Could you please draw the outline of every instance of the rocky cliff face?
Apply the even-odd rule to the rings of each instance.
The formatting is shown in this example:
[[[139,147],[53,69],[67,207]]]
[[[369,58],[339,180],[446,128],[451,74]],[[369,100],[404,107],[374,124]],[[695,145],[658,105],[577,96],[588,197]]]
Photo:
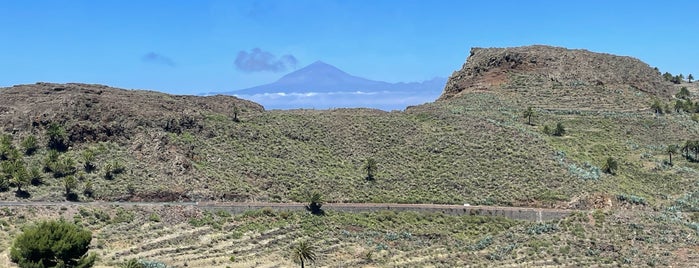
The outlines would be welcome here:
[[[537,45],[532,46],[509,48],[474,48],[470,50],[470,55],[461,70],[454,72],[448,81],[440,100],[447,100],[465,92],[508,90],[524,90],[530,92],[538,90],[551,90],[564,91],[574,89],[569,95],[585,95],[585,90],[593,89],[599,91],[639,91],[656,97],[667,97],[671,95],[671,86],[663,81],[659,72],[648,65],[635,58],[592,52],[585,50],[574,50],[563,48]]]

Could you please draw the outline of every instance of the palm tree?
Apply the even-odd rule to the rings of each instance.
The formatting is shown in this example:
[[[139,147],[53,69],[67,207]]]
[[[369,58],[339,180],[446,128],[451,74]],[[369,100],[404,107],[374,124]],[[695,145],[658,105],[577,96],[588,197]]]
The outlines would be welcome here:
[[[51,123],[47,129],[46,133],[49,138],[48,146],[50,149],[54,149],[61,152],[67,150],[68,147],[67,142],[67,137],[66,130],[61,126],[55,123]]]
[[[305,208],[311,212],[311,214],[318,215],[324,215],[324,211],[321,208],[323,204],[322,196],[320,192],[315,191],[310,195],[309,205],[305,206],[307,207]]]
[[[672,160],[672,155],[678,152],[678,146],[674,144],[672,144],[667,146],[666,151],[669,155],[669,163],[671,166],[673,165]]]
[[[306,262],[315,262],[316,258],[316,251],[317,251],[316,247],[310,244],[306,241],[300,241],[293,249],[293,256],[294,260],[300,262],[302,268],[304,268]]]
[[[11,178],[10,182],[14,184],[17,188],[17,193],[19,193],[23,192],[22,188],[30,183],[30,179],[27,174],[23,166],[21,169],[17,169],[11,173]]]
[[[238,115],[240,111],[240,110],[237,105],[234,105],[233,108],[233,114],[234,116],[233,121],[236,122],[240,122],[239,117],[238,119]]]
[[[374,175],[377,169],[377,165],[375,160],[372,158],[368,158],[365,163],[364,168],[367,174],[366,179],[368,180],[372,180],[374,179]]]
[[[528,107],[527,110],[524,111],[523,116],[523,117],[528,118],[528,124],[531,125],[531,118],[535,113],[532,107]]]

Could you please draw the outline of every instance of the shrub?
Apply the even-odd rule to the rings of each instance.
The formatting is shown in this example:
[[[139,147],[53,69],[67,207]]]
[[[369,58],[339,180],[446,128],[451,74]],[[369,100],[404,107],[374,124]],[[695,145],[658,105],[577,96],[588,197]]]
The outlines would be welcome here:
[[[21,145],[24,149],[25,154],[28,155],[32,155],[38,148],[38,143],[36,137],[32,135],[29,135],[31,136],[27,136],[23,141],[22,139]]]
[[[25,228],[24,232],[15,239],[10,250],[10,259],[21,267],[91,267],[94,263],[95,259],[95,255],[87,253],[92,237],[91,232],[76,225],[62,220],[57,221],[53,220],[40,222],[36,225]]]
[[[478,242],[470,247],[471,250],[476,251],[482,250],[484,249],[493,243],[493,237],[490,235],[488,235],[486,236],[478,241]]]
[[[94,194],[94,187],[92,182],[91,181],[87,181],[86,183],[85,181],[84,187],[83,194],[88,197],[92,197]]]
[[[548,223],[539,223],[529,228],[527,232],[529,234],[537,234],[550,233],[554,232],[558,230],[558,226],[554,224]]]
[[[543,128],[543,133],[550,136],[553,133],[551,129],[548,125],[545,125]]]
[[[688,99],[690,95],[690,94],[687,88],[686,87],[682,87],[678,93],[676,95],[677,98],[684,99]]]
[[[125,167],[124,167],[119,160],[115,160],[110,163],[109,163],[104,167],[105,171],[105,178],[110,180],[114,178],[115,175],[123,173],[125,171]]]
[[[621,202],[628,203],[636,205],[646,205],[647,203],[645,199],[645,198],[633,195],[632,195],[621,194],[616,196],[617,200]]]
[[[553,132],[553,135],[556,136],[561,136],[565,135],[566,131],[562,123],[558,122],[560,123],[557,123],[556,127]]]
[[[613,158],[612,157],[608,157],[605,162],[603,169],[603,171],[607,173],[612,175],[616,175],[616,170],[617,172],[618,165],[617,161]]]
[[[151,213],[149,217],[149,221],[156,222],[160,222],[161,220],[159,215],[155,213]]]

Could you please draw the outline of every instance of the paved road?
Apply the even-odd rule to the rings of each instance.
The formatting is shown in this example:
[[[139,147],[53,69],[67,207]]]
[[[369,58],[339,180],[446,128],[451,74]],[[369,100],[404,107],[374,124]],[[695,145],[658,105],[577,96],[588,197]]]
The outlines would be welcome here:
[[[538,222],[563,218],[578,210],[515,207],[450,205],[436,204],[405,204],[383,203],[328,203],[323,205],[323,209],[327,211],[359,212],[380,211],[384,210],[399,211],[439,212],[454,215],[463,215],[500,216],[513,219]],[[267,208],[292,211],[305,210],[305,203],[276,203],[254,202],[45,202],[41,201],[33,202],[22,202],[4,201],[0,203],[0,207],[39,206],[87,206],[91,207],[108,206],[191,206],[209,210],[224,210],[234,213],[241,213],[248,210]]]

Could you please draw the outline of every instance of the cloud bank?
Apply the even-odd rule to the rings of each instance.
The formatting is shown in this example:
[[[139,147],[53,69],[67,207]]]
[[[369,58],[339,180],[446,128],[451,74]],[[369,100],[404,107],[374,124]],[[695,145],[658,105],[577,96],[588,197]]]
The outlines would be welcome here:
[[[253,48],[250,52],[244,51],[239,51],[235,60],[235,65],[237,69],[246,72],[261,72],[265,71],[278,72],[284,71],[290,68],[295,68],[298,62],[296,58],[292,55],[283,55],[277,58],[276,56],[271,53],[258,48]]]
[[[348,91],[346,92],[311,92],[287,93],[283,92],[273,93],[254,94],[250,95],[243,94],[235,96],[262,104],[267,109],[295,109],[299,108],[316,109],[349,108],[373,108],[387,111],[396,110],[403,110],[408,106],[422,104],[428,102],[433,102],[439,95],[440,91],[428,92],[419,94],[403,92],[387,91],[364,92],[362,91]]]
[[[141,60],[145,62],[155,63],[157,64],[166,65],[171,67],[175,67],[176,65],[174,61],[170,58],[166,56],[154,52],[150,52],[142,56]]]

